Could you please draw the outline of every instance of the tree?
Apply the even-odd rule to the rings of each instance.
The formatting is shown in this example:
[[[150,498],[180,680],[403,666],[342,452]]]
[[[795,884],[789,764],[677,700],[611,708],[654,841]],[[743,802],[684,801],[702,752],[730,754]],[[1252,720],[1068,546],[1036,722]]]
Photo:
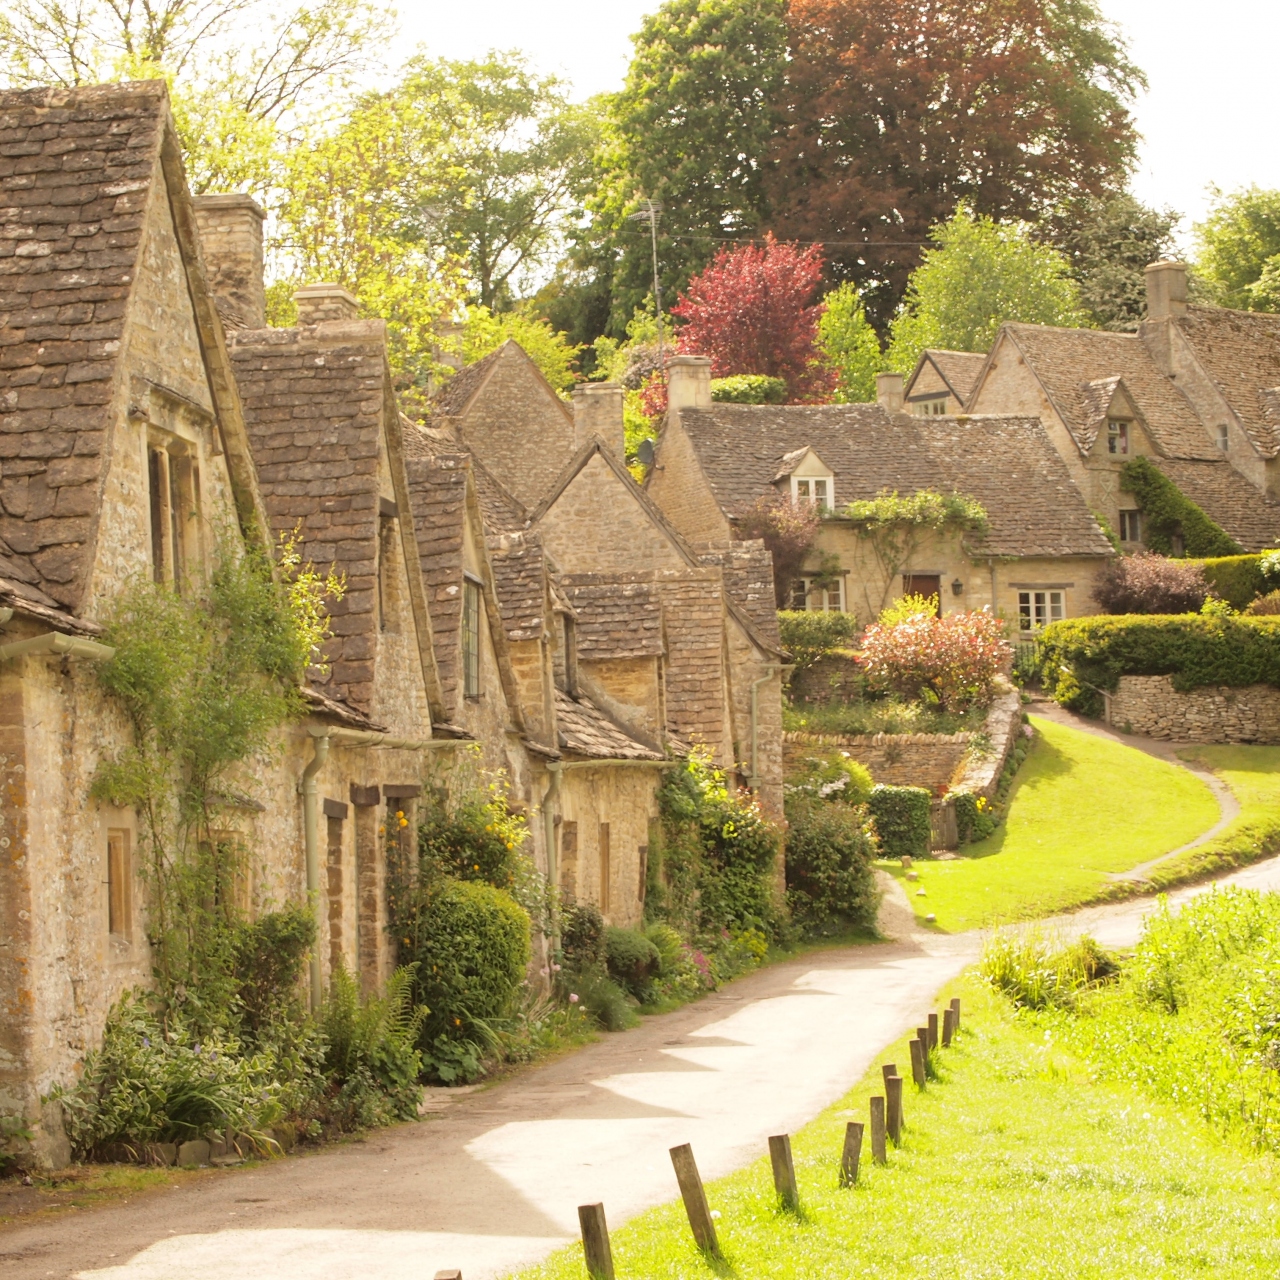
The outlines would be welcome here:
[[[762,244],[720,250],[710,266],[692,280],[672,313],[684,322],[677,339],[681,352],[710,356],[714,379],[739,374],[760,374],[784,379],[792,402],[821,402],[828,399],[835,382],[834,371],[824,363],[817,345],[817,324],[824,308],[813,301],[822,277],[823,259],[816,246],[804,250],[778,242],[770,234]]]
[[[772,558],[776,603],[779,609],[786,607],[792,586],[817,538],[820,526],[820,512],[812,504],[796,502],[780,496],[765,495],[759,498],[736,523],[736,536],[742,540],[762,539]]]
[[[592,174],[590,160],[598,138],[598,122],[593,109],[569,104],[559,79],[532,74],[521,54],[491,54],[482,62],[414,59],[392,95],[439,119],[453,181],[433,185],[420,196],[412,190],[402,192],[407,236],[449,246],[466,264],[476,302],[489,309],[510,307],[514,289],[559,246],[568,220],[580,203]]]
[[[593,217],[573,254],[578,268],[607,281],[611,296],[610,332],[617,337],[653,288],[648,229],[626,221],[643,197],[663,201],[659,255],[664,295],[674,297],[693,273],[708,263],[722,241],[753,233],[764,214],[763,160],[778,126],[777,105],[786,61],[785,0],[666,0],[634,38],[635,52],[623,89],[609,101],[606,139],[599,155],[598,191],[589,204]]]
[[[938,248],[927,250],[919,267],[912,273],[903,309],[893,322],[887,362],[895,371],[910,372],[925,347],[979,352],[988,350],[1001,324],[1008,321],[1064,326],[1084,325],[1077,284],[1070,278],[1068,261],[1057,250],[1033,241],[1025,224],[999,224],[961,207],[950,220],[931,229]]]
[[[876,399],[875,376],[883,368],[883,359],[879,339],[869,322],[856,286],[846,281],[824,297],[825,310],[818,321],[818,344],[824,356],[838,374],[833,399],[836,403],[866,403]]]
[[[1257,185],[1228,194],[1218,191],[1207,219],[1194,227],[1197,244],[1196,272],[1210,299],[1218,305],[1240,309],[1280,311],[1280,208],[1280,190],[1261,189]]]
[[[15,85],[77,85],[105,80],[162,77],[170,82],[177,126],[186,151],[193,190],[264,189],[270,179],[277,129],[309,112],[322,96],[329,96],[367,66],[369,49],[392,21],[386,8],[356,0],[329,0],[282,6],[258,0],[13,0],[0,15],[0,75]]]
[[[1120,185],[1133,163],[1137,136],[1127,104],[1145,81],[1093,0],[791,0],[788,10],[790,58],[781,102],[786,122],[767,161],[770,226],[782,237],[824,241],[833,272],[857,283],[878,327],[892,315],[929,229],[965,200],[979,215],[1030,220],[1083,194],[1101,194]]]
[[[1146,315],[1145,266],[1173,254],[1174,248],[1173,231],[1180,217],[1170,209],[1159,211],[1143,205],[1128,192],[1099,197],[1085,197],[1048,216],[1039,236],[1062,252],[1070,265],[1070,274],[1079,286],[1081,307],[1092,324],[1104,329],[1133,333]]]
[[[483,358],[511,339],[519,344],[555,390],[562,393],[568,391],[577,380],[574,365],[579,350],[547,322],[526,305],[509,312],[494,313],[484,306],[469,308],[463,329],[462,354],[465,363],[469,364]]]

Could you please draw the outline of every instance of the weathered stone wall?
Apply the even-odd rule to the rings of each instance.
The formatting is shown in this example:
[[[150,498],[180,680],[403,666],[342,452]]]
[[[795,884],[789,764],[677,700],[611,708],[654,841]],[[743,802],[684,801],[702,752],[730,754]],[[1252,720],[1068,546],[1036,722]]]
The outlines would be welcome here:
[[[1241,687],[1211,686],[1182,693],[1175,690],[1170,676],[1121,676],[1117,692],[1109,700],[1109,722],[1125,731],[1155,738],[1199,742],[1280,744],[1280,689],[1264,684]]]
[[[972,734],[921,734],[823,735],[789,731],[783,734],[783,759],[788,772],[799,767],[808,755],[839,749],[867,767],[875,782],[890,785],[925,787],[939,796],[948,789],[957,775],[972,740]]]

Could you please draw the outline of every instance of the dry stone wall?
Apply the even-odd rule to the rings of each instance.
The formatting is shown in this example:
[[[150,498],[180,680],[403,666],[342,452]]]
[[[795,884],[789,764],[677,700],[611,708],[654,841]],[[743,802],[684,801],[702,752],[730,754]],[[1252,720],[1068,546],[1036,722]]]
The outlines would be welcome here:
[[[1148,737],[1190,742],[1280,744],[1280,690],[1268,685],[1202,687],[1183,694],[1174,689],[1171,676],[1121,676],[1117,692],[1109,700],[1109,720],[1116,727]]]
[[[787,772],[797,769],[808,755],[839,749],[867,767],[875,781],[882,784],[924,787],[939,795],[947,791],[959,771],[973,738],[969,733],[933,734],[820,735],[786,731],[784,737],[784,761]]]

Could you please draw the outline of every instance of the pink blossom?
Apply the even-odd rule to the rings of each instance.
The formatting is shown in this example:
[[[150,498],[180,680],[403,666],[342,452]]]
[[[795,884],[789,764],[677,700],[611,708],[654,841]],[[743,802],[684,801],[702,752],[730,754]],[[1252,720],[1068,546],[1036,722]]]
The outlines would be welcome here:
[[[575,993],[570,993],[569,999],[571,1004],[577,1004],[579,1001],[579,996]]]

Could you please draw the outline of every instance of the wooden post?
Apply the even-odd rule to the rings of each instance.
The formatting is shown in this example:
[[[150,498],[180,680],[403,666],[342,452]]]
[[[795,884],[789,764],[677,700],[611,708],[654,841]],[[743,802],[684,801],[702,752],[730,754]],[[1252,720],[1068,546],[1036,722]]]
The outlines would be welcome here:
[[[719,1255],[718,1242],[702,1182],[690,1144],[670,1148],[670,1153],[693,1236],[699,1249],[711,1255]]]
[[[896,1147],[901,1145],[902,1117],[902,1102],[903,1078],[896,1075],[886,1080],[886,1125],[889,1138]]]
[[[885,1098],[878,1096],[870,1098],[870,1122],[873,1160],[876,1164],[883,1165],[887,1163],[885,1112]]]
[[[587,1269],[592,1280],[615,1280],[615,1275],[603,1203],[579,1206],[578,1210],[582,1240]]]
[[[435,1272],[434,1280],[462,1280],[462,1274],[460,1269],[446,1269]]]
[[[961,1002],[959,997],[951,999],[950,1006],[954,1012],[954,1017],[953,1021],[954,1027],[954,1032],[959,1032],[961,1025]]]
[[[942,1043],[943,1047],[949,1047],[952,1042],[954,1031],[954,1010],[949,1005],[944,1011],[943,1015],[942,1030]]]
[[[939,1019],[937,1013],[931,1012],[928,1016],[929,1051],[932,1053],[938,1048],[939,1040]]]
[[[913,1079],[918,1088],[924,1088],[926,1084],[926,1067],[924,1045],[920,1039],[913,1039],[909,1044],[911,1054]]]
[[[783,1207],[793,1212],[799,1209],[799,1198],[794,1169],[789,1135],[775,1135],[768,1138],[775,1188]]]
[[[850,1187],[857,1183],[864,1126],[859,1122],[847,1122],[841,1162],[841,1186]]]
[[[896,1064],[884,1064],[882,1067],[882,1076],[886,1083],[891,1078],[899,1074],[897,1069]]]

